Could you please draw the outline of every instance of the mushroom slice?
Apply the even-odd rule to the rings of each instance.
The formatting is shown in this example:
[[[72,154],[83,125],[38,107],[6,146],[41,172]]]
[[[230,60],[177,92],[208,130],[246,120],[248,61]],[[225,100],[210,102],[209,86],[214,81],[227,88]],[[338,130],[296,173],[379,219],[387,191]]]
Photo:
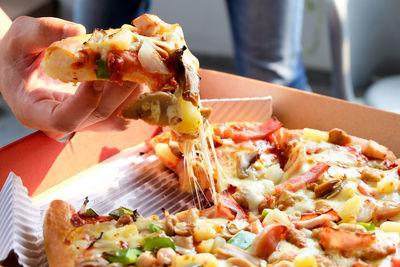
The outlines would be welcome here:
[[[182,113],[179,106],[179,102],[177,97],[171,93],[167,92],[159,92],[161,91],[153,93],[145,93],[138,98],[135,102],[124,111],[123,111],[122,115],[124,118],[135,119],[141,119],[152,125],[164,126],[171,125],[175,125],[181,121],[182,121]]]
[[[176,50],[174,54],[177,63],[178,69],[179,84],[182,91],[182,96],[184,100],[189,101],[195,106],[199,106],[199,90],[200,78],[197,72],[197,67],[191,62],[190,53],[187,49],[185,45],[184,47]]]
[[[338,179],[335,179],[328,181],[321,184],[315,187],[314,190],[315,196],[318,198],[324,198],[329,199],[337,195],[341,190],[343,186],[343,181],[345,181],[346,180]]]
[[[244,178],[248,177],[247,169],[254,163],[259,159],[260,155],[261,154],[257,151],[253,151],[255,152],[238,153],[237,156],[237,173],[240,178]]]

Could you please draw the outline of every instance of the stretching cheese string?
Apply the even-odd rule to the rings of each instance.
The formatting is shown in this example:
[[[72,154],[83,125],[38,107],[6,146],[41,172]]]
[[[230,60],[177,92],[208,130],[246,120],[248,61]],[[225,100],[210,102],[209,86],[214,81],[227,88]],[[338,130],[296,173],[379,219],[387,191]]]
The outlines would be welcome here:
[[[217,203],[217,192],[214,177],[218,181],[226,176],[225,175],[218,160],[212,136],[211,128],[207,120],[203,118],[198,135],[198,139],[187,139],[182,142],[182,147],[184,158],[184,176],[188,181],[192,195],[195,197],[194,201],[197,207],[202,208],[201,194],[207,200],[205,193],[199,183],[199,177],[196,177],[193,167],[194,166],[193,162],[196,161],[200,162],[200,165],[205,173],[205,177],[208,181],[212,202]]]

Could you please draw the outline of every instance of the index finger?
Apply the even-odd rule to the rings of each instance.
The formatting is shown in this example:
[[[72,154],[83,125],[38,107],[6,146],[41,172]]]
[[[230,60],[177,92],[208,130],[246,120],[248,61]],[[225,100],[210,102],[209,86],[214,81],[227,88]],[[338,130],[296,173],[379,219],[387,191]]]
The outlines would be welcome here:
[[[18,47],[22,52],[29,53],[38,53],[40,52],[54,42],[70,36],[84,34],[86,31],[83,25],[56,18],[35,18],[24,16],[16,18],[13,23],[5,39],[9,40],[13,43],[9,44],[15,48]]]
[[[43,131],[66,134],[77,130],[79,126],[97,107],[100,102],[102,93],[102,85],[96,87],[96,82],[85,82],[79,86],[75,94],[67,96],[61,101],[57,101],[45,93],[43,97],[39,97],[31,103],[27,105],[24,105],[24,114],[23,119],[29,127],[35,128]],[[28,96],[29,99],[36,99],[32,96]]]

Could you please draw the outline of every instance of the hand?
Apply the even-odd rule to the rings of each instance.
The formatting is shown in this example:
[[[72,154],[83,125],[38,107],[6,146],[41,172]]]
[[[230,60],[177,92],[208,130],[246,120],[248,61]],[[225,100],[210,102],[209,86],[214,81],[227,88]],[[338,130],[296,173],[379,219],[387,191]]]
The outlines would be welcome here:
[[[116,83],[103,81],[85,82],[78,85],[66,84],[52,79],[45,74],[40,65],[45,49],[52,43],[67,37],[85,33],[85,28],[81,25],[55,18],[41,18],[19,17],[12,24],[10,28],[0,43],[0,89],[5,100],[21,124],[27,127],[41,130],[51,137],[57,139],[73,132],[86,130],[101,131],[123,130],[127,128],[129,122],[117,116],[121,109],[142,93],[142,86],[136,83],[126,82],[121,86]]]

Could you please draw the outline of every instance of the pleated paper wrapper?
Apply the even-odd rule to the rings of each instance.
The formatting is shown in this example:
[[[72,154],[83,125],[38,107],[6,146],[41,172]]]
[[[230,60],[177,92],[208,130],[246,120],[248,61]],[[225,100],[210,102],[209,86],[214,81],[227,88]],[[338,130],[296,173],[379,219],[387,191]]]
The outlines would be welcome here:
[[[125,150],[110,158],[96,165],[31,199],[20,178],[11,172],[0,193],[0,251],[0,259],[4,259],[11,254],[17,255],[19,264],[33,267],[48,266],[43,245],[42,225],[44,216],[50,202],[55,199],[61,199],[67,201],[78,210],[86,197],[90,198],[88,207],[93,208],[99,214],[107,214],[112,210],[122,206],[136,209],[144,216],[157,215],[162,216],[162,208],[166,208],[171,213],[175,213],[191,207],[195,206],[194,199],[191,194],[179,191],[179,183],[175,174],[163,166],[150,149],[144,144]],[[265,121],[269,119],[272,113],[272,101],[270,97],[250,98],[203,100],[202,105],[214,109],[210,118],[211,123],[218,122]]]

